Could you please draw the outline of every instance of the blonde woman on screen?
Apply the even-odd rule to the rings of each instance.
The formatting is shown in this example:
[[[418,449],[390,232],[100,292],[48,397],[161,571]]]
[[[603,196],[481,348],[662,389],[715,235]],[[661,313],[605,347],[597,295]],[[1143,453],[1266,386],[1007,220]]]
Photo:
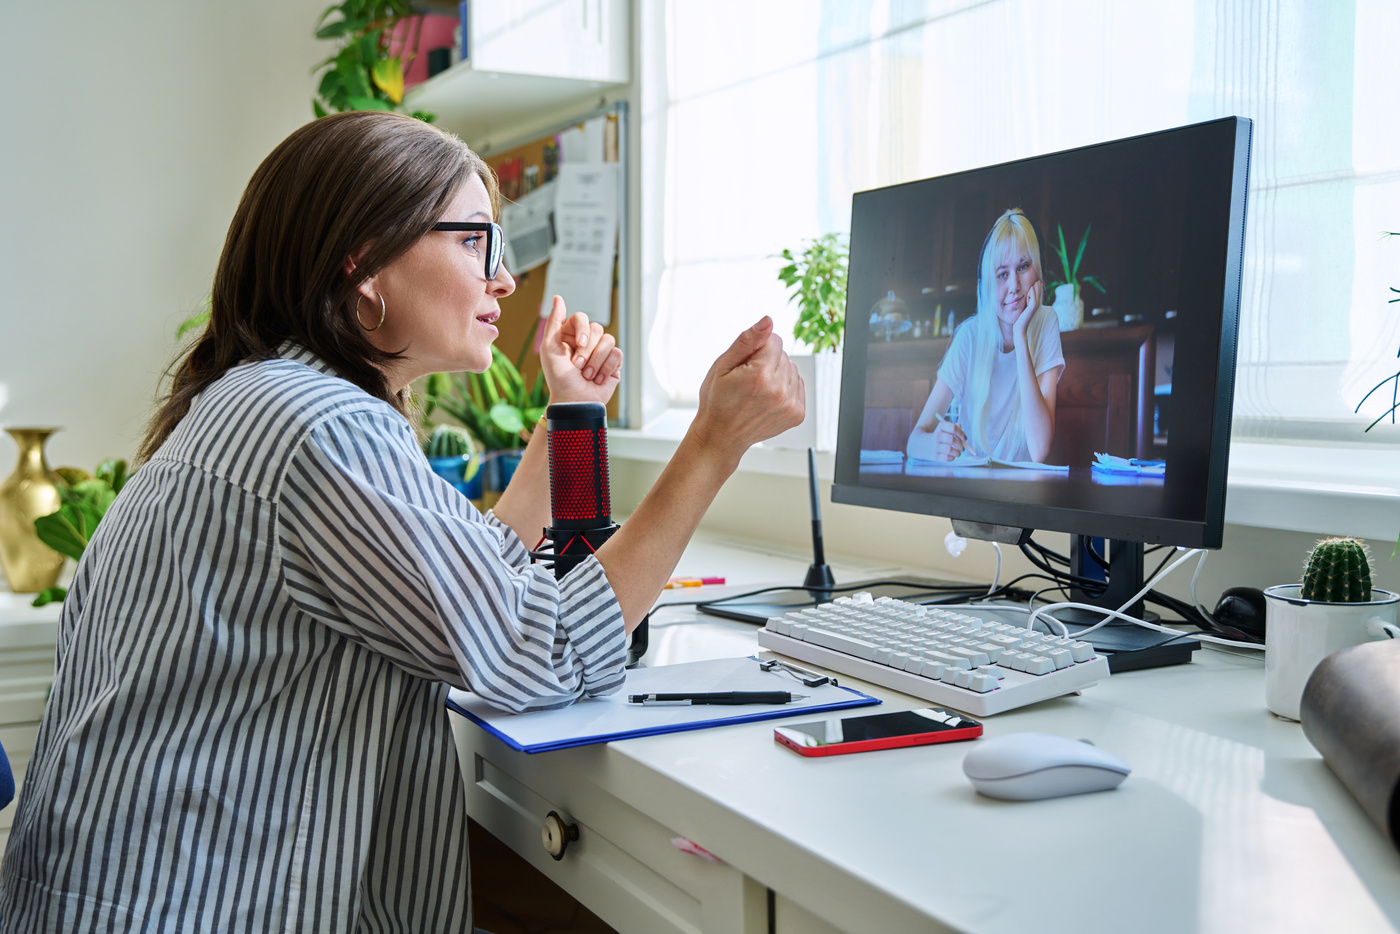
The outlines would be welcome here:
[[[1057,385],[1064,368],[1058,325],[1054,310],[1044,305],[1039,243],[1031,222],[1021,210],[1013,207],[997,219],[987,237],[980,257],[976,315],[959,327],[938,371],[936,382],[910,436],[906,450],[910,458],[932,461],[951,461],[963,454],[1005,462],[1044,462],[1053,441]]]

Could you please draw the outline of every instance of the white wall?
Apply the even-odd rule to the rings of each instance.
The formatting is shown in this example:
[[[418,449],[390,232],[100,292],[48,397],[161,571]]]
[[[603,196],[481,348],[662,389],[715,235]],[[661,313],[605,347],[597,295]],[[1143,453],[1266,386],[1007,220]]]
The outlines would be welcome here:
[[[175,327],[207,294],[229,219],[252,171],[277,142],[311,117],[312,66],[327,55],[331,44],[315,40],[312,28],[328,0],[142,0],[136,4],[72,0],[40,4],[3,1],[7,91],[0,99],[0,413],[0,425],[54,424],[65,427],[49,444],[50,462],[92,468],[101,457],[133,455],[162,374],[176,352]],[[0,478],[9,473],[16,451],[8,436],[0,435]]]

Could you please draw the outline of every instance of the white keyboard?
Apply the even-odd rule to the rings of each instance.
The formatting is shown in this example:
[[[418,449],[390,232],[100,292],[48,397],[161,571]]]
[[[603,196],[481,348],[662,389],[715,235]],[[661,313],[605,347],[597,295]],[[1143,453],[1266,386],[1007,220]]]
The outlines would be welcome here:
[[[976,716],[987,716],[1090,687],[1110,674],[1107,661],[1088,643],[1031,631],[1023,627],[983,620],[960,612],[913,604],[887,597],[874,599],[866,592],[771,619],[758,633],[759,644],[781,654],[906,693]]]

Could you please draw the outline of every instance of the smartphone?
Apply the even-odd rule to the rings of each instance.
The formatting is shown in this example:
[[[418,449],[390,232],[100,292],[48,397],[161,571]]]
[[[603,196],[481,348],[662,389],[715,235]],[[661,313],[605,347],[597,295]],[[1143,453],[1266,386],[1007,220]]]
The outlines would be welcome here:
[[[775,728],[775,740],[803,756],[824,756],[917,745],[972,739],[982,735],[982,724],[956,713],[939,708],[924,708],[909,711],[841,719],[835,718],[783,726]]]

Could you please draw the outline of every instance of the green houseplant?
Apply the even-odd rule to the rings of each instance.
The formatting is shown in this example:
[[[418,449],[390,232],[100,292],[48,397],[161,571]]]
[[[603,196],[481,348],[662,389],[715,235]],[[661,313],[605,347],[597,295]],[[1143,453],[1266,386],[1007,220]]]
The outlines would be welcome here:
[[[838,349],[843,339],[847,274],[849,252],[839,233],[828,233],[809,241],[807,247],[796,254],[788,248],[775,255],[788,262],[778,272],[778,279],[791,290],[789,303],[797,302],[799,311],[793,334],[796,340],[809,346],[814,353]]]
[[[312,70],[324,69],[312,110],[318,118],[333,111],[378,110],[403,112],[404,75],[416,55],[422,20],[416,16],[409,0],[344,0],[328,7],[317,22],[316,38],[338,42],[336,51]],[[410,21],[403,35],[402,54],[395,54],[394,30],[405,19]],[[410,115],[431,123],[435,115],[414,110]]]
[[[108,459],[99,463],[94,476],[73,468],[60,468],[56,471],[63,481],[59,488],[61,506],[57,511],[34,520],[35,531],[41,541],[64,556],[80,560],[100,521],[126,482],[128,467],[126,460]],[[38,593],[31,604],[36,607],[64,600],[67,588],[52,586]]]
[[[529,441],[534,427],[549,405],[549,391],[542,372],[531,384],[520,374],[526,354],[530,352],[539,323],[536,319],[514,361],[493,344],[491,366],[482,373],[436,373],[426,377],[421,385],[422,411],[425,426],[438,410],[466,428],[485,452],[480,458],[484,505],[490,506],[504,489],[520,460],[520,450]]]
[[[1055,252],[1061,267],[1061,278],[1048,282],[1046,292],[1054,296],[1053,303],[1062,331],[1077,329],[1083,320],[1083,301],[1081,293],[1081,284],[1091,285],[1106,295],[1105,285],[1097,276],[1080,275],[1080,268],[1092,225],[1087,226],[1080,240],[1072,261],[1069,256],[1062,225],[1057,224],[1058,242]]]
[[[828,233],[806,242],[806,247],[798,250],[785,249],[775,256],[787,262],[778,270],[778,278],[790,290],[789,303],[797,303],[798,315],[793,331],[794,339],[812,349],[809,355],[789,354],[805,383],[808,409],[803,423],[765,443],[780,447],[813,447],[823,450],[834,450],[841,370],[841,345],[844,334],[847,276],[849,250],[841,234]]]

